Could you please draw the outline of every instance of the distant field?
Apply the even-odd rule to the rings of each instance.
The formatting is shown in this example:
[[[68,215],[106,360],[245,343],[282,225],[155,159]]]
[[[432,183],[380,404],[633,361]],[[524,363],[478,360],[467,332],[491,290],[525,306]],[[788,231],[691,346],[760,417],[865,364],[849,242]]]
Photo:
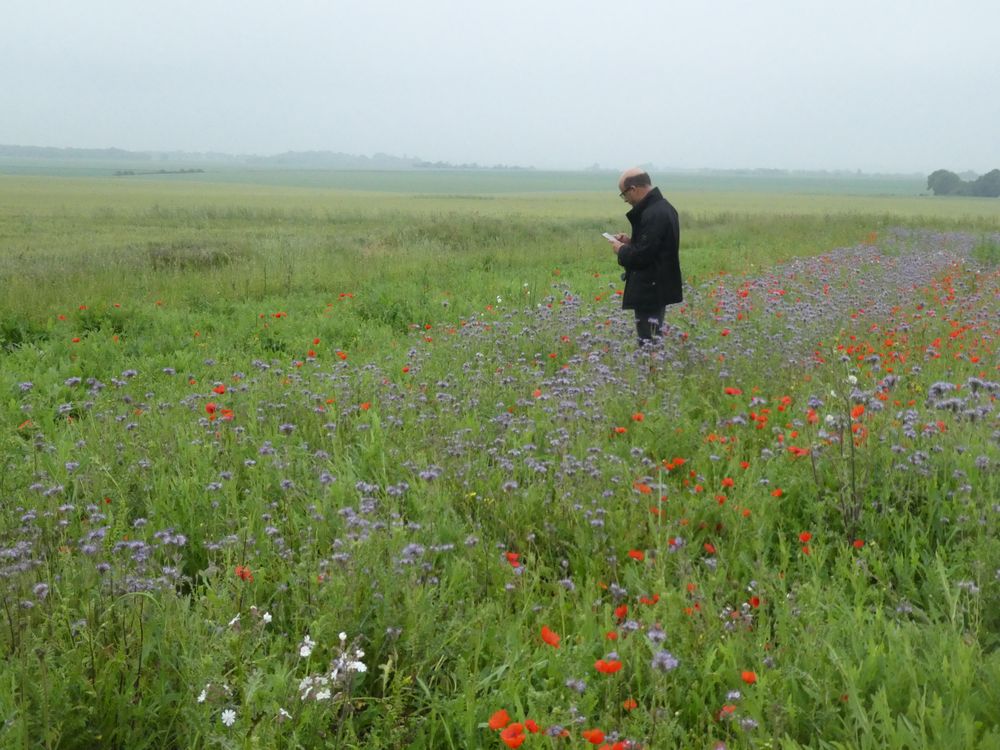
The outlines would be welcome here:
[[[0,211],[90,210],[97,207],[136,207],[156,205],[262,206],[307,211],[348,210],[425,212],[447,210],[471,210],[486,214],[520,213],[589,216],[599,213],[621,216],[624,206],[616,195],[616,175],[608,172],[416,171],[411,172],[236,170],[187,174],[111,177],[106,165],[103,174],[85,175],[68,167],[54,175],[19,174],[0,162]],[[866,177],[848,178],[731,176],[664,174],[653,178],[684,214],[802,214],[851,213],[939,219],[971,219],[993,221],[1000,219],[1000,201],[987,198],[938,198],[922,194],[923,182],[915,179]]]
[[[584,191],[606,192],[615,186],[618,170],[590,170],[586,171],[422,169],[402,171],[303,169],[245,166],[211,162],[113,161],[34,159],[0,157],[0,175],[109,178],[117,172],[128,170],[143,171],[193,169],[204,169],[204,173],[167,175],[139,175],[115,178],[131,182],[168,180],[174,182],[251,184],[387,192],[454,194]],[[925,175],[880,175],[765,172],[742,173],[738,172],[654,171],[658,183],[669,190],[724,192],[735,191],[819,194],[916,196],[927,192]]]
[[[387,192],[450,194],[498,194],[548,192],[612,192],[619,174],[615,171],[564,172],[527,170],[519,171],[487,170],[417,170],[404,172],[252,169],[207,169],[205,174],[186,176],[194,181],[237,183]],[[793,192],[811,194],[876,195],[919,195],[927,189],[923,178],[881,177],[850,177],[766,175],[713,175],[693,173],[661,173],[654,175],[661,186],[669,190],[723,192]]]

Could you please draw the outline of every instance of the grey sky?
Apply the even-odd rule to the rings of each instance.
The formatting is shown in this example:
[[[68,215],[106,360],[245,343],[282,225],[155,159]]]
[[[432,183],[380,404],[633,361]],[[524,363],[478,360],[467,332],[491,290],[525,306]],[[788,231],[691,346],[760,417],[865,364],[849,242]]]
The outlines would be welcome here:
[[[173,0],[166,2],[123,0],[0,0],[0,144],[272,154],[290,150],[326,150],[368,155],[378,152],[436,160],[574,168],[597,163],[614,169],[641,162],[680,167],[827,169],[910,172],[1000,169],[1000,57],[1000,3],[995,0],[886,0],[788,1],[635,0],[630,3],[584,0],[421,0]]]

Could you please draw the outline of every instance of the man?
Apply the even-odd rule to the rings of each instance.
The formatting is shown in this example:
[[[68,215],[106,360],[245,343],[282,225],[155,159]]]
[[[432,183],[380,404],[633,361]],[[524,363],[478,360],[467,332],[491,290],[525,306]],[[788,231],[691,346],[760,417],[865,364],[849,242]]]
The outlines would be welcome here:
[[[609,241],[620,265],[624,268],[625,285],[622,308],[634,310],[639,345],[650,343],[659,336],[663,324],[666,305],[682,302],[682,280],[679,259],[680,226],[677,211],[662,195],[659,189],[652,186],[650,175],[640,168],[630,168],[622,174],[618,182],[621,198],[633,207],[626,214],[632,229],[631,237],[620,233]]]

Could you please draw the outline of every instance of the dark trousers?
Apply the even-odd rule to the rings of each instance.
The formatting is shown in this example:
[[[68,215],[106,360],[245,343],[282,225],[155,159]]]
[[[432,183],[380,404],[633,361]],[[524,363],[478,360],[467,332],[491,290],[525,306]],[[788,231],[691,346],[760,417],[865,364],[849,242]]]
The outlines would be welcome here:
[[[635,315],[636,327],[639,343],[648,343],[660,338],[665,315],[665,306],[660,308],[651,310],[634,310]]]

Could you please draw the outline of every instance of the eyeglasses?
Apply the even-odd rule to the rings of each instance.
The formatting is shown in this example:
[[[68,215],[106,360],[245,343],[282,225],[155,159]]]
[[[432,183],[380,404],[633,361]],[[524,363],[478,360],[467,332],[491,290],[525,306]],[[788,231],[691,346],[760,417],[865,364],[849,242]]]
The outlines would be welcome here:
[[[622,191],[619,194],[622,199],[625,199],[626,195],[633,189],[636,187],[634,185],[626,188]]]

